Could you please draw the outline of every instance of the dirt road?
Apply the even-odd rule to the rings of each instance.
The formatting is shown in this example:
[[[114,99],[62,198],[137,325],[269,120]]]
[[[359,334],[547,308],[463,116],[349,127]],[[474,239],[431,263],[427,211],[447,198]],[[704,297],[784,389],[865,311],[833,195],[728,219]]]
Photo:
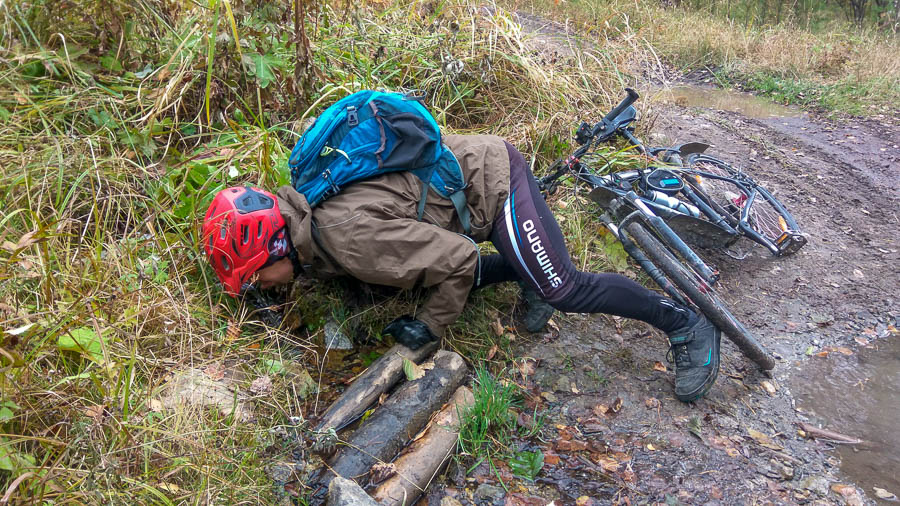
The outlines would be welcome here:
[[[832,121],[809,115],[787,118],[752,119],[733,112],[670,105],[657,108],[656,129],[673,141],[700,140],[714,145],[709,152],[739,163],[789,206],[810,238],[809,244],[793,258],[775,259],[758,247],[744,260],[707,252],[722,272],[720,294],[781,360],[771,380],[759,375],[730,342],[723,344],[723,365],[717,384],[706,398],[690,406],[674,399],[672,368],[665,369],[666,337],[643,324],[603,316],[562,318],[561,328],[522,345],[522,356],[533,358],[522,367],[522,382],[532,389],[532,405],[546,411],[543,472],[533,485],[514,478],[501,466],[496,472],[481,466],[466,480],[460,472],[431,493],[429,504],[449,494],[465,504],[545,504],[550,498],[563,505],[591,498],[594,504],[664,502],[669,504],[802,503],[818,501],[853,504],[873,501],[872,490],[856,487],[839,469],[839,460],[826,443],[800,437],[797,423],[818,421],[797,408],[788,384],[798,368],[811,367],[831,353],[854,353],[862,343],[876,346],[879,339],[898,339],[892,332],[898,317],[896,288],[900,285],[897,233],[900,228],[900,129],[896,118]],[[493,488],[502,476],[510,491]]]

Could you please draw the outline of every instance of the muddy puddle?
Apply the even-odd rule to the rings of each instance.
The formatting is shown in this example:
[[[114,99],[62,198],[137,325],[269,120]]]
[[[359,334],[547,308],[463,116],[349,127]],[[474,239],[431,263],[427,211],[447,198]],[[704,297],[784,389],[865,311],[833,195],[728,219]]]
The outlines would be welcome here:
[[[731,90],[691,85],[681,85],[673,87],[655,88],[643,92],[651,101],[677,105],[683,107],[700,107],[718,110],[737,112],[746,116],[755,118],[790,117],[800,116],[802,111],[781,105],[764,98],[747,93]]]
[[[896,337],[877,341],[849,356],[832,352],[826,357],[814,357],[800,367],[799,371],[792,375],[790,383],[798,407],[822,423],[821,427],[864,440],[861,445],[838,445],[837,450],[842,461],[841,470],[845,475],[863,488],[869,497],[876,497],[874,487],[885,489],[895,494],[900,493],[900,434],[898,430],[900,417],[900,339]]]

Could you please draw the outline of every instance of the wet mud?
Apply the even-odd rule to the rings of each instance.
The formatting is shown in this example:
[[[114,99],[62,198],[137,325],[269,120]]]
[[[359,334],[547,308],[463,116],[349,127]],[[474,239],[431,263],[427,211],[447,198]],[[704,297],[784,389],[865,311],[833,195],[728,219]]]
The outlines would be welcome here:
[[[666,362],[667,342],[663,334],[644,324],[607,316],[568,315],[557,319],[560,327],[521,343],[521,384],[529,390],[528,407],[545,412],[545,425],[538,445],[545,454],[545,467],[534,484],[514,477],[501,466],[493,471],[483,465],[468,474],[453,472],[427,496],[429,505],[448,495],[466,504],[614,504],[662,503],[675,504],[866,504],[880,501],[874,486],[896,494],[897,435],[885,433],[897,416],[868,419],[862,413],[877,413],[880,403],[900,404],[896,395],[898,319],[900,201],[900,129],[895,118],[831,120],[808,114],[750,117],[738,112],[657,101],[649,109],[654,125],[654,144],[699,141],[711,144],[710,152],[750,172],[788,206],[810,238],[808,246],[790,258],[774,258],[762,248],[739,243],[731,255],[716,250],[702,252],[723,274],[717,291],[780,361],[771,378],[764,376],[723,337],[722,366],[718,381],[706,398],[688,405],[674,398],[672,366]],[[883,451],[842,448],[797,431],[801,422],[881,443]],[[499,475],[509,490],[485,497],[474,493],[483,484],[499,486]],[[856,391],[859,382],[875,395],[867,397]],[[892,356],[876,363],[875,357],[882,353]]]

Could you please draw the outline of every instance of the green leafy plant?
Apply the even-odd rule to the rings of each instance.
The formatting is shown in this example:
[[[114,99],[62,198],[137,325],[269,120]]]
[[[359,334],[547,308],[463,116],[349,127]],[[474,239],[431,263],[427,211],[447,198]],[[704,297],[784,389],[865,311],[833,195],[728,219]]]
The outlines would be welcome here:
[[[544,456],[542,450],[538,450],[531,452],[527,451],[517,452],[507,461],[514,474],[530,481],[534,480],[542,468],[544,461]]]

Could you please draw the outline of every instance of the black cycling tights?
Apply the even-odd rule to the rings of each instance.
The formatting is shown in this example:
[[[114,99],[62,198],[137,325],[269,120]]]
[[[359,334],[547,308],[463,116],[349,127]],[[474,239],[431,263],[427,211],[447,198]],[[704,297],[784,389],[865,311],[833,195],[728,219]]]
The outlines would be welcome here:
[[[692,314],[689,310],[619,274],[580,272],[572,264],[559,226],[538,189],[534,178],[523,156],[514,147],[507,143],[510,161],[510,195],[505,203],[503,212],[494,220],[491,241],[501,255],[482,256],[481,286],[502,281],[522,281],[556,309],[565,312],[592,313],[605,313],[644,321],[668,333],[684,326]]]

